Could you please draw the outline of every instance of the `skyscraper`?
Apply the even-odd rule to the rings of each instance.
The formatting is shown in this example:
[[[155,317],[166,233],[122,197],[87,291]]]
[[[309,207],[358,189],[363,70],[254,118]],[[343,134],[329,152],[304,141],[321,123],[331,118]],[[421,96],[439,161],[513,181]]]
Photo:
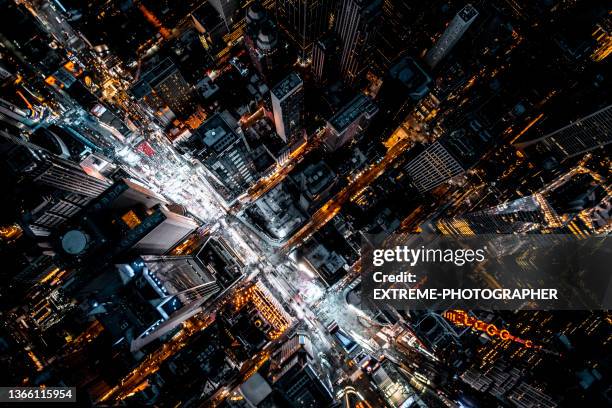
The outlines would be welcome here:
[[[560,227],[560,220],[554,211],[541,195],[537,194],[498,205],[492,208],[448,219],[442,219],[436,222],[436,226],[443,234],[458,235],[491,234],[502,234],[527,233],[534,230],[541,231],[552,226]]]
[[[377,51],[376,62],[386,69],[401,55],[410,47],[411,43],[410,39],[415,29],[418,29],[418,22],[415,17],[419,4],[405,1],[387,0],[383,0],[382,10],[384,21],[377,34],[376,51]]]
[[[478,11],[470,4],[468,4],[457,13],[436,43],[428,52],[425,57],[426,62],[431,68],[435,68],[438,63],[448,54],[471,25],[478,15]]]
[[[298,331],[281,346],[272,356],[271,379],[273,386],[282,392],[288,400],[293,401],[296,406],[326,406],[333,401],[333,395],[315,369],[313,346],[308,334],[303,331]]]
[[[139,80],[132,87],[131,92],[138,101],[142,101],[156,113],[163,112],[166,107],[170,109],[175,115],[184,117],[189,115],[195,111],[195,108],[191,88],[170,58],[166,58],[143,74]]]
[[[492,139],[491,134],[474,118],[473,127],[461,128],[445,134],[429,146],[416,157],[409,161],[404,168],[419,191],[424,192],[433,189],[475,165],[490,145]]]
[[[491,207],[477,210],[469,213],[435,221],[435,226],[442,234],[459,235],[535,233],[561,233],[582,236],[606,233],[610,228],[609,201],[604,184],[597,180],[604,180],[598,176],[594,177],[589,173],[581,173],[576,167],[530,195],[503,202]]]
[[[255,67],[261,74],[269,79],[274,72],[276,58],[280,53],[279,51],[277,27],[269,17],[266,11],[258,1],[254,1],[247,10],[246,15],[246,27],[244,39],[247,50]]]
[[[451,178],[463,173],[465,169],[461,165],[440,142],[436,141],[408,163],[405,168],[406,171],[419,191],[423,192],[428,191],[440,185]]]
[[[367,126],[373,117],[378,112],[378,108],[370,98],[363,94],[360,94],[354,98],[327,122],[327,134],[325,143],[330,149],[335,150],[357,137]]]
[[[79,165],[69,160],[64,159],[35,145],[1,131],[0,136],[0,154],[3,158],[3,164],[4,170],[13,175],[15,181],[21,180],[56,189],[91,197],[99,195],[110,185],[109,181],[88,175]]]
[[[80,217],[71,219],[54,237],[54,243],[58,253],[67,263],[83,265],[90,269],[102,268],[118,256],[130,252],[141,254],[162,255],[172,248],[198,227],[198,223],[193,219],[170,210],[165,199],[143,186],[129,180],[122,180],[115,183],[100,195],[87,204],[80,213]]]
[[[176,296],[180,298],[181,302],[185,304],[203,297],[210,297],[210,295],[218,290],[218,286],[215,281],[213,276],[199,262],[198,258],[191,256],[168,256],[144,255],[141,257],[147,275],[155,285],[155,289],[162,298]]]
[[[273,112],[276,131],[283,141],[291,145],[299,140],[302,129],[303,99],[303,80],[294,72],[293,72],[273,87],[271,91]]]
[[[19,211],[18,219],[22,228],[29,234],[39,237],[48,236],[65,222],[76,214],[94,197],[102,193],[111,183],[102,177],[98,178],[89,175],[76,163],[29,142],[25,141],[4,132],[0,138],[0,158],[2,162],[2,172],[8,182],[4,185],[9,194],[5,202],[8,207],[7,211]]]
[[[556,158],[560,160],[570,158],[607,145],[612,142],[612,104],[600,110],[595,112],[553,132],[534,140],[518,144],[517,147],[524,149],[534,149],[541,152],[551,153]]]
[[[219,292],[220,288],[211,270],[201,263],[198,258],[190,256],[151,256],[143,255],[137,264],[143,268],[141,277],[156,293],[157,299],[151,299],[161,316],[161,320],[132,341],[130,347],[132,351],[137,350],[176,327],[181,323],[196,313],[205,302]],[[118,270],[122,270],[120,265]]]
[[[335,4],[335,0],[277,0],[276,4],[277,18],[280,26],[284,28],[292,41],[296,46],[300,54],[300,59],[304,62],[310,58],[313,44],[329,27],[330,17]]]
[[[382,0],[341,0],[340,7],[335,29],[342,43],[342,49],[340,63],[340,71],[343,78],[347,83],[352,84],[363,72],[366,68],[371,57],[371,49],[381,14],[381,8]]]
[[[188,152],[204,166],[208,180],[225,203],[229,206],[255,182],[256,172],[250,153],[250,149],[243,135],[235,132],[221,114],[215,114],[200,126],[187,140],[179,142],[178,148],[184,152]]]
[[[224,22],[226,27],[230,32],[233,21],[234,14],[239,6],[239,0],[208,0],[215,9],[219,14]]]
[[[337,37],[333,33],[329,33],[316,42],[313,47],[313,55],[312,70],[316,81],[320,84],[324,84],[335,79],[337,75],[336,71],[338,67],[339,61],[338,54],[339,56],[340,49]]]

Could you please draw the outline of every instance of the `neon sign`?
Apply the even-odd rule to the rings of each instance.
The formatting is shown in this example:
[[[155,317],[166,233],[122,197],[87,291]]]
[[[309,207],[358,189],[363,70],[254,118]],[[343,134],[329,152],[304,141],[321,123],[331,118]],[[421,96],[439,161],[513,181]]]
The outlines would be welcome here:
[[[464,326],[469,327],[476,331],[480,331],[485,333],[492,337],[497,337],[505,342],[507,340],[522,344],[525,348],[541,348],[541,346],[534,345],[532,341],[523,339],[513,335],[507,329],[499,329],[493,324],[487,323],[474,317],[469,315],[466,311],[460,310],[448,310],[443,313],[442,316],[451,322],[459,326]]]

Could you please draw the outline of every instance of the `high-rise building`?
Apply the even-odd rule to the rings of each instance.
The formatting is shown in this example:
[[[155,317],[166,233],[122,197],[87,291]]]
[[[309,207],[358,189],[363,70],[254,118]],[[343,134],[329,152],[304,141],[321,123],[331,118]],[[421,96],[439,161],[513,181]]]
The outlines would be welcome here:
[[[560,226],[560,220],[552,208],[540,194],[525,197],[484,210],[448,219],[442,219],[436,222],[436,227],[444,234],[458,235],[527,233],[534,230],[540,231],[547,228]]]
[[[229,32],[231,29],[231,27],[234,22],[234,14],[239,6],[239,0],[208,0],[218,13],[224,22],[227,29]]]
[[[0,138],[0,153],[3,158],[3,169],[14,176],[14,181],[28,181],[43,186],[91,197],[99,195],[110,185],[109,181],[102,178],[97,178],[89,175],[77,164],[69,160],[64,159],[37,146],[1,131]]]
[[[468,4],[460,10],[451,21],[441,36],[433,47],[428,52],[425,57],[426,62],[431,68],[435,68],[440,61],[447,55],[460,39],[478,16],[478,11],[470,4]]]
[[[161,298],[165,298],[175,296],[179,298],[183,304],[205,297],[210,297],[211,294],[218,291],[218,287],[213,276],[205,268],[195,256],[172,256],[142,255],[141,258],[148,277],[153,283],[155,290]]]
[[[272,88],[271,92],[273,112],[276,131],[283,141],[291,145],[298,141],[302,132],[302,120],[304,99],[303,90],[303,80],[294,72],[293,72]]]
[[[54,237],[54,241],[58,255],[68,263],[88,266],[94,269],[103,267],[120,255],[127,253],[161,255],[167,252],[198,227],[198,223],[191,218],[174,212],[170,209],[168,201],[140,184],[127,180],[122,180],[115,183],[100,195],[87,204],[78,217],[68,221]]]
[[[153,289],[155,298],[150,300],[162,318],[133,340],[130,347],[132,351],[137,350],[175,328],[181,323],[198,312],[202,305],[221,290],[215,278],[215,271],[207,265],[202,264],[197,257],[187,256],[156,256],[144,255],[134,264],[141,273],[140,277],[144,285],[148,286]],[[126,281],[134,271],[131,265],[119,265],[119,269]]]
[[[405,169],[419,191],[424,192],[435,188],[454,177],[461,174],[478,162],[484,152],[489,146],[492,139],[491,134],[475,118],[469,128],[461,128],[446,134],[430,145],[416,157],[408,162]]]
[[[382,24],[377,34],[376,48],[377,54],[375,63],[379,65],[386,70],[410,47],[412,31],[420,26],[415,19],[417,4],[405,1],[387,0],[383,0],[382,9],[384,24]]]
[[[449,218],[443,218],[435,221],[435,225],[440,233],[454,235],[536,233],[562,233],[582,236],[605,233],[610,229],[609,200],[605,187],[590,174],[582,174],[573,169],[542,188],[533,194],[501,203],[492,207]]]
[[[439,141],[436,141],[408,163],[405,167],[406,171],[419,191],[423,192],[428,191],[438,186],[452,178],[466,171],[462,166]]]
[[[256,171],[251,156],[250,149],[243,135],[233,130],[221,114],[215,114],[205,122],[187,139],[178,143],[178,148],[184,152],[190,153],[192,157],[200,162],[205,168],[207,177],[213,187],[226,204],[230,205],[256,181]]]
[[[371,57],[371,53],[373,42],[381,14],[381,8],[382,0],[341,0],[338,17],[336,22],[335,29],[342,43],[342,49],[340,61],[340,70],[343,80],[352,85],[361,75],[368,65]]]
[[[333,394],[316,370],[314,362],[314,355],[312,342],[306,332],[298,331],[277,350],[272,357],[272,364],[270,377],[273,387],[281,391],[287,399],[297,406],[328,406],[333,400]]]
[[[168,107],[175,115],[183,117],[188,116],[195,111],[194,99],[191,88],[170,58],[166,58],[143,74],[137,82],[132,86],[131,91],[136,99],[143,102],[156,113],[162,112]]]
[[[48,236],[81,210],[94,197],[102,193],[110,185],[110,181],[101,176],[95,177],[88,174],[76,163],[33,144],[3,132],[0,138],[0,157],[2,161],[2,171],[7,181],[5,188],[11,193],[6,201],[7,211],[19,210],[18,217],[20,225],[27,234],[39,237]]]
[[[335,150],[358,137],[362,133],[376,113],[378,112],[378,108],[370,98],[363,94],[359,94],[346,105],[327,122],[327,132],[325,144],[331,149]]]
[[[254,1],[247,10],[246,15],[246,27],[244,39],[247,50],[256,69],[265,77],[269,78],[274,71],[276,57],[279,53],[278,38],[277,28],[273,21],[269,18],[267,13],[259,1]]]
[[[312,69],[315,80],[320,84],[325,84],[334,80],[339,72],[335,72],[338,69],[340,49],[338,39],[333,33],[329,33],[316,42],[313,47]]]
[[[292,41],[296,46],[300,55],[300,59],[304,62],[309,60],[313,44],[322,34],[330,28],[330,18],[334,8],[335,0],[276,0],[276,10],[278,22],[285,30]]]
[[[568,125],[534,140],[518,144],[517,147],[528,150],[533,149],[540,152],[550,153],[556,158],[561,160],[577,156],[592,150],[606,146],[612,142],[612,105],[608,106],[585,117],[579,119],[573,122]]]

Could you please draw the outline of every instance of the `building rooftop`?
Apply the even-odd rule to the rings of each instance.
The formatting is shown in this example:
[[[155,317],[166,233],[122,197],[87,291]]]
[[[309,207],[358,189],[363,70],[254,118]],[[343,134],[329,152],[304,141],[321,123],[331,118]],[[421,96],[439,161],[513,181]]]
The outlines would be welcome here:
[[[132,86],[132,93],[138,100],[150,93],[152,89],[177,70],[176,67],[170,58],[166,58],[149,70]]]
[[[323,162],[318,162],[320,163],[310,165],[300,174],[302,188],[305,189],[312,199],[323,191],[334,181],[335,175],[331,169]]]
[[[272,93],[278,100],[283,99],[290,94],[297,88],[301,86],[303,83],[302,79],[294,72],[291,73],[272,88]]]
[[[429,89],[428,86],[432,81],[428,74],[418,65],[414,59],[410,58],[402,58],[400,61],[390,68],[389,73],[391,77],[399,81],[409,90],[411,98],[418,99],[423,98]]]
[[[474,18],[478,15],[478,11],[470,4],[467,4],[466,6],[459,11],[457,15],[463,20],[467,22]]]
[[[339,133],[343,131],[352,123],[360,117],[363,113],[374,115],[378,109],[370,98],[363,94],[359,94],[354,98],[329,120],[329,122],[334,129]]]
[[[216,153],[220,153],[229,145],[235,141],[238,137],[228,124],[220,114],[215,114],[207,120],[194,132],[202,141],[205,146],[213,149]]]

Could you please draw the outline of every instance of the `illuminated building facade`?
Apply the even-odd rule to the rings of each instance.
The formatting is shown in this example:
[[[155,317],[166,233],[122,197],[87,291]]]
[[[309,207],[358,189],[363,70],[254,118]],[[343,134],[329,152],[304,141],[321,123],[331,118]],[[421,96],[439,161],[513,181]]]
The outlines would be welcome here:
[[[329,149],[335,150],[355,139],[365,130],[372,119],[378,111],[376,104],[367,96],[363,94],[360,94],[354,98],[327,122],[327,134],[325,142]]]
[[[305,62],[309,60],[313,44],[329,28],[331,15],[334,10],[335,0],[276,0],[276,13],[278,22],[286,31],[292,41],[296,46],[299,52],[301,61]]]
[[[438,229],[446,234],[457,235],[526,233],[533,230],[541,230],[560,226],[560,220],[554,211],[541,195],[534,195],[511,201],[483,211],[471,213],[464,216],[440,220],[436,224]]]
[[[381,9],[382,0],[340,0],[339,13],[335,26],[335,30],[342,43],[342,48],[340,62],[340,72],[343,79],[346,83],[351,84],[355,83],[362,75],[366,69],[372,56],[372,48],[375,35],[380,23]]]
[[[195,109],[194,99],[191,88],[170,58],[166,58],[155,66],[143,74],[139,80],[132,86],[131,91],[137,101],[143,101],[146,105],[152,109],[154,113],[163,112],[166,107],[170,109],[176,116],[183,117],[189,116]]]
[[[337,37],[333,33],[329,33],[316,42],[313,47],[312,69],[315,80],[320,84],[325,84],[334,80],[337,76],[337,71],[339,62],[340,48]]]
[[[490,132],[475,119],[468,127],[457,129],[443,135],[437,140],[428,146],[416,157],[408,162],[404,168],[418,190],[424,192],[431,190],[459,175],[472,167],[479,161],[486,150],[491,144],[493,138]]]
[[[605,192],[605,184],[601,184],[589,173],[581,173],[582,169],[578,168],[565,174],[533,194],[505,202],[492,207],[449,218],[443,218],[434,222],[437,230],[444,234],[457,235],[491,234],[544,233],[570,234],[582,236],[604,233],[609,229],[610,217],[607,210],[610,205]]]
[[[426,62],[431,68],[435,68],[438,64],[452,49],[465,33],[470,26],[478,16],[478,11],[470,4],[468,4],[457,13],[436,43],[428,52],[425,57]]]
[[[428,191],[438,186],[452,178],[463,173],[465,170],[461,165],[439,141],[436,141],[417,156],[406,165],[405,170],[412,179],[415,186],[422,192]]]
[[[250,149],[242,134],[237,134],[219,113],[209,118],[186,140],[178,144],[179,149],[189,153],[204,166],[213,186],[215,187],[216,191],[229,206],[255,182],[256,172],[250,154]]]
[[[292,73],[285,78],[272,88],[271,93],[275,127],[277,133],[283,141],[291,145],[299,141],[302,130],[302,121],[304,105],[303,82],[297,73]]]
[[[580,155],[595,149],[602,148],[612,142],[612,104],[585,117],[579,119],[566,126],[559,129],[540,138],[517,145],[518,148],[525,149],[529,154],[530,148],[540,152],[550,152],[553,156],[559,160],[563,160]]]

